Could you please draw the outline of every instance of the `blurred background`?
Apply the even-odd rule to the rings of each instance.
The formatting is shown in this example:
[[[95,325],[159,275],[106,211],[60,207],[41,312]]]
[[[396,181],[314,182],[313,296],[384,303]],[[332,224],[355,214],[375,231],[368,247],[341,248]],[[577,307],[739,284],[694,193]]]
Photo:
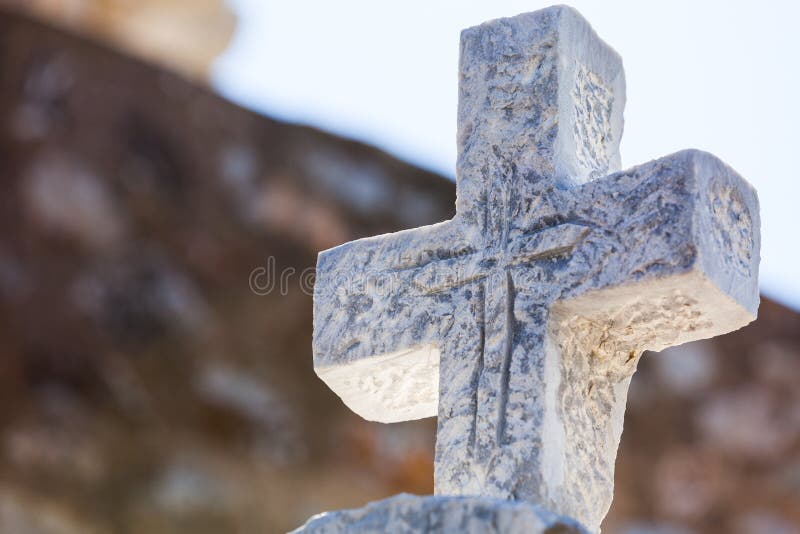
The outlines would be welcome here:
[[[348,411],[314,374],[311,365],[311,299],[301,273],[314,265],[317,251],[355,238],[435,222],[453,215],[458,31],[483,20],[546,7],[543,2],[343,2],[331,3],[201,0],[0,0],[0,533],[258,533],[290,530],[322,510],[357,506],[398,492],[431,493],[435,420],[386,425],[365,422]],[[794,157],[800,111],[797,101],[799,35],[794,29],[799,7],[787,4],[596,2],[572,2],[624,58],[629,83],[622,162],[629,166],[689,146],[713,151],[749,179],[760,191],[763,226],[762,274],[764,296],[758,321],[738,332],[644,357],[632,385],[617,468],[616,498],[603,530],[611,534],[800,533],[800,387],[800,251],[793,216],[800,189]],[[261,296],[249,286],[253,270],[267,267],[272,256],[275,270],[295,269],[284,290]]]

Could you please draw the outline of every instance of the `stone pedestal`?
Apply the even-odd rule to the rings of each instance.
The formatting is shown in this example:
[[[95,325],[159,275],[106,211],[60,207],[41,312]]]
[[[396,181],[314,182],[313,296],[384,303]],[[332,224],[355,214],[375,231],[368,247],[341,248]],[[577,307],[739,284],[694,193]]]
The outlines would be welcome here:
[[[555,514],[539,506],[523,502],[517,502],[477,496],[418,496],[407,494],[400,494],[383,500],[370,503],[361,508],[323,513],[313,517],[304,525],[292,533],[314,534],[363,533],[455,533],[483,534],[487,533],[522,534],[588,534],[587,530],[574,520]]]

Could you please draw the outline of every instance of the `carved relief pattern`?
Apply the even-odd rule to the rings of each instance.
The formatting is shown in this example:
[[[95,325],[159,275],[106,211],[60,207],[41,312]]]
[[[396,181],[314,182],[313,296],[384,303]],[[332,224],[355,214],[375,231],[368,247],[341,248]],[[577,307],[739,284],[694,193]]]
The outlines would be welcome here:
[[[751,260],[754,247],[752,218],[739,190],[716,180],[708,193],[708,200],[713,216],[713,238],[719,250],[732,251],[734,254],[726,254],[721,257],[731,271],[739,275],[747,275],[751,268]]]
[[[575,120],[573,125],[578,162],[583,168],[591,170],[590,177],[595,178],[606,174],[609,169],[609,157],[608,148],[612,142],[611,114],[614,101],[612,92],[604,85],[599,77],[579,63],[575,77],[575,83],[571,92],[575,115]]]

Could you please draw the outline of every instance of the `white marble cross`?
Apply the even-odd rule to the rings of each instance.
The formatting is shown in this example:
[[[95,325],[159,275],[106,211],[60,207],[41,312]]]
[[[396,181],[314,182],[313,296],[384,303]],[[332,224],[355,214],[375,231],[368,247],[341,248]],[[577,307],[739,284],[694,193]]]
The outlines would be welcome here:
[[[391,422],[438,415],[435,478],[436,494],[475,494],[540,503],[597,530],[612,501],[615,457],[621,433],[628,384],[643,350],[654,350],[731,331],[753,321],[758,307],[759,216],[756,192],[731,169],[710,154],[687,150],[618,173],[625,79],[620,59],[572,8],[555,7],[466,29],[461,38],[456,217],[440,224],[351,242],[320,254],[314,300],[314,362],[317,373],[353,410],[372,421]]]

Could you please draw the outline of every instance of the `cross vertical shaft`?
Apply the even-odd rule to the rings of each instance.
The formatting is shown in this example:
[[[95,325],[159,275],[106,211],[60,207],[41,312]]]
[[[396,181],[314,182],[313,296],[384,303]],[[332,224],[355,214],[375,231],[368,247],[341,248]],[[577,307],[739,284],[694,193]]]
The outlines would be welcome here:
[[[557,188],[568,189],[619,168],[619,145],[625,96],[623,67],[617,54],[598,39],[586,22],[570,8],[557,8],[494,21],[462,31],[460,66],[457,183],[457,218],[475,233],[474,240],[486,239],[486,248],[499,243],[505,248],[511,234],[526,231],[526,224],[551,225],[561,217]],[[557,377],[556,370],[545,368],[548,306],[557,296],[550,288],[516,291],[514,270],[505,267],[482,285],[484,322],[474,327],[481,330],[480,354],[472,355],[475,380],[466,387],[476,389],[472,435],[476,436],[471,454],[459,454],[462,418],[449,415],[465,394],[442,380],[435,483],[437,493],[488,493],[503,497],[546,501],[543,466],[545,419],[554,415],[546,412],[545,396],[554,397],[558,381],[545,382],[546,373]],[[456,367],[440,374],[450,378],[462,364],[448,361],[465,357],[456,349],[443,352],[439,370]],[[552,214],[550,221],[526,221],[535,211],[537,216]]]

